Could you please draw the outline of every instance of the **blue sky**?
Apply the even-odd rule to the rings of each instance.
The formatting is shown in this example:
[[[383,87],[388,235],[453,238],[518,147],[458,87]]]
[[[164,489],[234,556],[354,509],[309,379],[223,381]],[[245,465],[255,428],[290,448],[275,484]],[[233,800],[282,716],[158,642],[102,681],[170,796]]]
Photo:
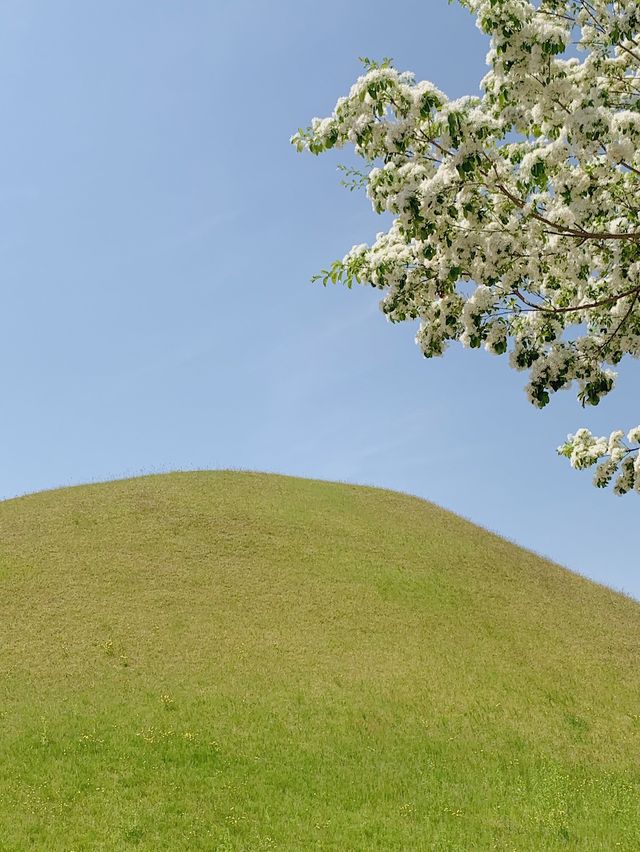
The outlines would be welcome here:
[[[393,56],[396,64],[434,82],[453,97],[475,92],[485,69],[486,43],[465,11],[444,1],[403,3],[401,15],[379,0],[316,3],[141,0],[130,2],[4,0],[0,5],[0,270],[2,274],[0,497],[52,487],[181,468],[245,468],[378,485],[421,495],[593,578],[640,597],[637,543],[638,498],[599,492],[554,453],[566,433],[584,424],[599,430],[636,425],[640,418],[640,372],[635,364],[622,371],[618,391],[597,409],[582,411],[571,394],[560,394],[543,413],[530,407],[523,392],[524,376],[510,372],[506,360],[453,348],[444,359],[425,361],[413,342],[414,328],[387,324],[373,290],[324,289],[308,282],[313,273],[383,227],[363,197],[340,188],[336,165],[349,159],[346,153],[317,158],[295,154],[287,139],[315,115],[326,115],[360,72],[357,56]]]

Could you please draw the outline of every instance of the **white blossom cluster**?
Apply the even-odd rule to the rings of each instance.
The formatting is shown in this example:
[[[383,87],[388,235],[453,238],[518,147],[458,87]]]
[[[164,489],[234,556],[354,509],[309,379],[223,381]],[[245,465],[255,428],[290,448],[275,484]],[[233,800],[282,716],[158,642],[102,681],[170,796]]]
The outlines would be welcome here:
[[[567,457],[574,468],[581,469],[596,466],[593,482],[599,488],[607,487],[615,476],[614,490],[615,494],[625,494],[632,490],[640,493],[640,426],[631,429],[625,439],[623,431],[617,430],[611,433],[609,437],[595,437],[588,429],[582,428],[574,435],[569,435],[565,444],[558,448],[559,453]]]
[[[358,245],[318,277],[324,282],[366,283],[385,291],[381,306],[390,321],[418,320],[417,342],[426,357],[442,355],[450,341],[508,356],[514,369],[528,371],[527,394],[538,407],[548,404],[551,393],[575,385],[581,404],[595,405],[614,387],[615,367],[624,356],[640,357],[640,3],[635,0],[465,0],[481,30],[490,36],[489,71],[481,83],[481,96],[450,100],[432,84],[397,71],[388,60],[378,64],[365,60],[365,72],[337,103],[331,116],[315,120],[291,139],[298,149],[315,153],[351,144],[366,166],[357,176],[377,213],[392,213],[394,223],[370,245]],[[582,430],[574,437],[572,446],[582,447]]]

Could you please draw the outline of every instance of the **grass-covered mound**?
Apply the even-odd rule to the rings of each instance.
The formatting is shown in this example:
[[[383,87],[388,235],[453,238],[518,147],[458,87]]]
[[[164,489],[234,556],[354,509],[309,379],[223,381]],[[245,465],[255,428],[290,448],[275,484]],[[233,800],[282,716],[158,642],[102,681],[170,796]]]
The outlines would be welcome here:
[[[4,850],[268,850],[595,850],[640,849],[640,607],[418,499],[387,491],[264,475],[209,472],[156,476],[36,494],[0,504],[0,849]]]

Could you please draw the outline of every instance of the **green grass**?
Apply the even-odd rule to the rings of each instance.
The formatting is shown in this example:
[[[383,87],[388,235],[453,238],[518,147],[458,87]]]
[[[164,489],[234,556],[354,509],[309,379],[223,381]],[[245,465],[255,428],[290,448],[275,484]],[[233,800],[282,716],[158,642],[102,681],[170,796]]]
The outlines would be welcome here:
[[[632,601],[570,573],[421,500],[381,490],[266,475],[210,472],[156,476],[42,493],[0,503],[0,850],[10,850],[381,850],[630,850],[640,850],[640,607]]]

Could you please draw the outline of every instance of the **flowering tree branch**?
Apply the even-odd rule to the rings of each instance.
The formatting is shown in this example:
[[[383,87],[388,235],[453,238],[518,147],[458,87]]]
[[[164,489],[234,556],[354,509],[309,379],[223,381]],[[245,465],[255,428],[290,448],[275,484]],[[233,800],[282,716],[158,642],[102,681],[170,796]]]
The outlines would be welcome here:
[[[573,468],[580,469],[595,466],[594,483],[599,488],[607,487],[616,475],[614,490],[615,494],[625,494],[637,487],[637,481],[640,474],[640,426],[628,432],[627,439],[631,447],[623,442],[624,434],[621,430],[612,432],[609,437],[596,437],[587,429],[581,429],[574,435],[569,435],[567,441],[558,450],[559,454],[568,457]]]
[[[378,64],[364,59],[365,71],[326,119],[317,119],[291,139],[298,149],[316,153],[351,144],[367,166],[363,172],[350,171],[351,188],[364,187],[376,213],[392,213],[393,224],[370,245],[358,245],[316,277],[324,283],[367,283],[383,291],[382,309],[391,322],[418,320],[417,342],[426,357],[441,356],[451,341],[509,356],[512,367],[528,372],[527,392],[533,405],[545,406],[554,392],[575,385],[582,405],[596,405],[615,385],[614,367],[626,356],[640,357],[640,203],[636,203],[640,170],[640,6],[633,0],[538,0],[460,0],[475,14],[479,28],[490,36],[489,71],[482,82],[482,96],[450,100],[432,84],[396,70],[388,59]],[[618,430],[606,442],[581,429],[559,449],[578,468],[597,465],[596,485],[607,484],[616,473],[616,492],[640,491],[637,429],[628,433],[631,446],[621,445]],[[581,59],[566,54],[572,43],[584,54]]]

